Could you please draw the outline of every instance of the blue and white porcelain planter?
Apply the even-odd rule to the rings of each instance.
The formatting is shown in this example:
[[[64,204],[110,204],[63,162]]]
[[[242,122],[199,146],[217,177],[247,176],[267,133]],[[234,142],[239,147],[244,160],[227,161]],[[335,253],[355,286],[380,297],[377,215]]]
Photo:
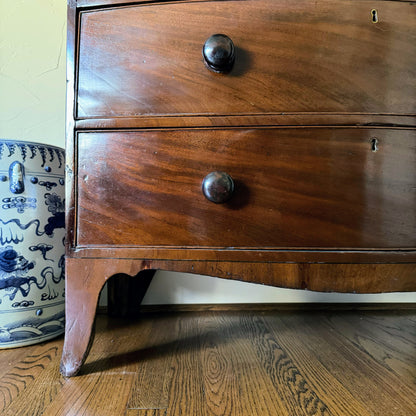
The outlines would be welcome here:
[[[64,332],[64,254],[65,212],[64,201],[65,189],[64,182],[65,154],[63,149],[38,143],[0,139],[0,348],[16,347],[32,344],[50,339]]]

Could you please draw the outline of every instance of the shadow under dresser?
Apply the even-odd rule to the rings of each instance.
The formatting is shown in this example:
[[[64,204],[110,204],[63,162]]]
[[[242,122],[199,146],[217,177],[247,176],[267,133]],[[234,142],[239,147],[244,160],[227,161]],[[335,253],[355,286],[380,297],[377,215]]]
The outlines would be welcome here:
[[[300,0],[200,0],[188,1],[68,0],[68,49],[66,335],[60,371],[68,377],[78,372],[88,352],[99,293],[107,280],[114,275],[136,275],[143,270],[159,269],[215,276],[290,288],[326,291],[366,293],[416,291],[416,4],[404,1]]]

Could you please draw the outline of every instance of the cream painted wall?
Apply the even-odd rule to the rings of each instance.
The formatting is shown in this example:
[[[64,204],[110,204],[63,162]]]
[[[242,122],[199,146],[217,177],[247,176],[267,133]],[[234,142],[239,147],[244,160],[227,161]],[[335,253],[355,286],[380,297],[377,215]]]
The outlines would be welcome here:
[[[41,142],[64,147],[65,111],[65,48],[66,26],[66,0],[0,0],[0,137]],[[188,303],[233,303],[256,302],[415,302],[416,293],[399,294],[359,295],[325,294],[274,288],[201,276],[196,278],[189,275],[158,272],[144,300],[145,304]]]
[[[65,84],[66,10],[66,0],[0,0],[0,138],[17,138],[53,144],[64,148],[65,112]]]

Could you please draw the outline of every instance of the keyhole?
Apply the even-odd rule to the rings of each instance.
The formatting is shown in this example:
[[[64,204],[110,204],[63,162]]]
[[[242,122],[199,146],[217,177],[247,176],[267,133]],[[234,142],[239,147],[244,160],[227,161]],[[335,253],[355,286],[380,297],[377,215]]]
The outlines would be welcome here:
[[[378,14],[376,9],[372,9],[371,11],[372,17],[372,22],[374,23],[378,23]]]
[[[379,142],[377,138],[372,138],[371,141],[371,148],[372,152],[377,152],[379,150],[378,146]]]

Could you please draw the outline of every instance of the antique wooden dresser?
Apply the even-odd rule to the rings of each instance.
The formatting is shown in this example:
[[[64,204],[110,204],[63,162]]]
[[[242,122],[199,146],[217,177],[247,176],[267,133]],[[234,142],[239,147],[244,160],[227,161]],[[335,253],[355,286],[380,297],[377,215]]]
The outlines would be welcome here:
[[[230,278],[289,288],[360,293],[416,290],[416,4],[404,1],[302,0],[203,0],[181,1],[69,0],[68,41],[67,204],[66,314],[67,324],[61,372],[70,377],[80,369],[88,350],[99,292],[108,278],[122,274],[134,276],[143,270],[161,269]]]

